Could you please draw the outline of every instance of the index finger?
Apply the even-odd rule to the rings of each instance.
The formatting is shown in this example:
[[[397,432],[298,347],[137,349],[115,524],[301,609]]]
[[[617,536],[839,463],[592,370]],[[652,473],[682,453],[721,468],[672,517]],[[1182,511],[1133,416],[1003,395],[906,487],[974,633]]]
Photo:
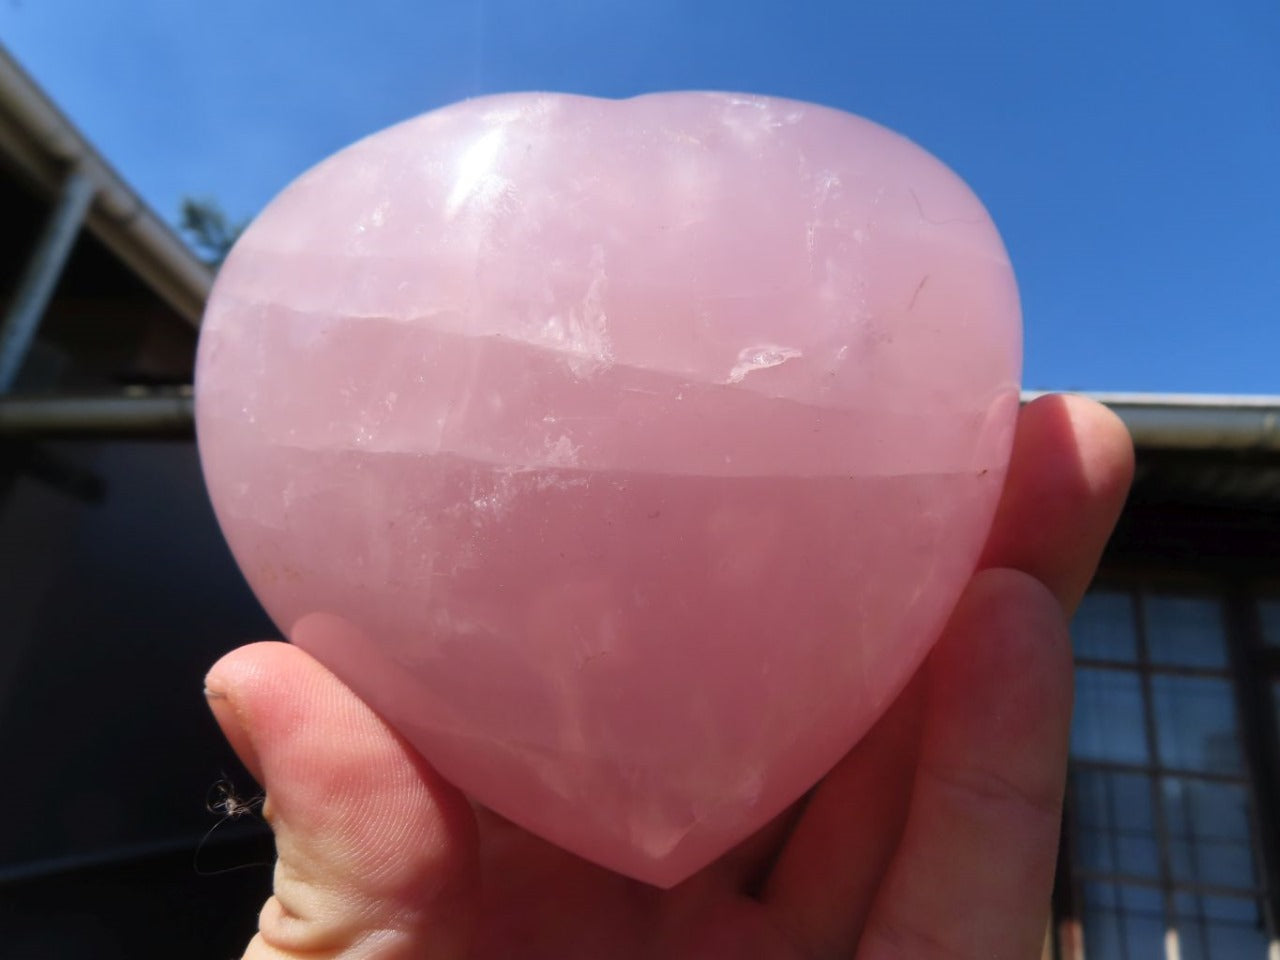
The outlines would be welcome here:
[[[1093,400],[1073,395],[1046,395],[1032,401],[1021,412],[1004,492],[979,565],[980,569],[1005,568],[1020,570],[1045,583],[1070,617],[1083,596],[1123,507],[1134,469],[1133,445],[1126,427],[1114,413]]]

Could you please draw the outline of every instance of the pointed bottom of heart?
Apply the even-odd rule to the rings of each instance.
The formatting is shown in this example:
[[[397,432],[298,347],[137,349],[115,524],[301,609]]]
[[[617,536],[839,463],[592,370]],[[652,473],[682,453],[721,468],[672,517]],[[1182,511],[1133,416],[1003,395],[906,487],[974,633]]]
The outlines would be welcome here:
[[[506,696],[469,700],[463,687],[481,675],[471,664],[404,661],[343,618],[320,612],[299,619],[291,633],[293,640],[346,680],[408,740],[440,774],[493,812],[586,860],[662,889],[675,886],[732,849],[798,800],[850,749],[881,713],[925,653],[946,609],[935,595],[928,604],[907,605],[899,626],[917,650],[893,665],[894,682],[869,659],[870,673],[851,677],[832,657],[832,684],[771,702],[759,695],[724,694],[744,682],[726,672],[719,688],[708,686],[700,698],[674,689],[667,709],[641,711],[632,725],[619,721],[629,713],[609,710],[637,693],[617,677],[614,682],[596,675],[598,685],[547,690],[536,708],[528,701],[534,685],[526,675],[523,689],[495,663],[483,680],[506,689]],[[560,741],[547,747],[512,734],[523,712],[530,734],[552,715]],[[470,718],[458,711],[458,703],[489,706]],[[502,735],[478,734],[484,721]]]
[[[863,731],[849,728],[849,710],[832,709],[825,718],[819,712],[807,741],[775,755],[743,756],[742,751],[707,751],[701,764],[682,763],[690,744],[665,744],[654,740],[648,758],[628,764],[615,757],[583,754],[570,745],[553,751],[526,744],[499,741],[432,725],[439,713],[428,708],[404,715],[396,706],[421,701],[421,684],[384,656],[347,622],[328,614],[315,614],[300,621],[293,633],[294,640],[340,675],[360,677],[365,698],[384,714],[445,779],[460,786],[485,807],[550,842],[593,863],[657,887],[671,888],[704,868],[779,815],[835,764]],[[580,751],[591,741],[585,730],[575,736]],[[853,712],[860,718],[880,713],[864,708]]]

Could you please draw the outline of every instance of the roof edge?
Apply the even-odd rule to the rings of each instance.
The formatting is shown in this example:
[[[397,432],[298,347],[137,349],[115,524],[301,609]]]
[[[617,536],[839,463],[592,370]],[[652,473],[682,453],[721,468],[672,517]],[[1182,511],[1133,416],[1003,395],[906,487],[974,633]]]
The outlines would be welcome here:
[[[22,153],[14,159],[45,188],[55,195],[69,171],[76,170],[90,180],[96,196],[85,223],[92,233],[191,325],[198,326],[213,279],[212,272],[107,162],[2,46],[0,46],[0,129],[9,148]]]

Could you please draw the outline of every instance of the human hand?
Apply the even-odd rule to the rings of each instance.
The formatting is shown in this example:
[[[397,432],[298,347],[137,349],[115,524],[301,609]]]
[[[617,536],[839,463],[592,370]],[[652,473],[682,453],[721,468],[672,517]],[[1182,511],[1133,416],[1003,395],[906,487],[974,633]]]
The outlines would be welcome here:
[[[1081,398],[1044,397],[1022,410],[1007,486],[980,566],[930,657],[888,713],[804,800],[726,856],[672,890],[659,890],[593,866],[468,803],[357,697],[301,649],[282,643],[251,644],[224,657],[206,678],[211,706],[226,736],[268,794],[263,812],[275,833],[278,852],[274,889],[245,958],[548,960],[740,958],[1030,958],[1038,955],[1048,913],[1067,761],[1072,669],[1066,621],[1088,585],[1133,475],[1129,436],[1112,413]]]

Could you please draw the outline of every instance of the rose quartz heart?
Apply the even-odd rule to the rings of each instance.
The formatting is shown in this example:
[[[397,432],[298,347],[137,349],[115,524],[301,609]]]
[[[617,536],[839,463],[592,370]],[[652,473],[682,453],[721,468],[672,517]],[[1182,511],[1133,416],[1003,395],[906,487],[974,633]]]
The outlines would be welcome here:
[[[585,858],[662,887],[679,882],[754,831],[813,785],[875,721],[925,656],[975,564],[1005,475],[1017,402],[1021,330],[1014,276],[984,207],[956,176],[914,144],[870,122],[826,108],[754,97],[684,92],[616,102],[569,96],[517,95],[474,100],[428,114],[363,140],[300,177],[247,230],[221,272],[206,315],[198,363],[198,429],[206,476],[218,517],[247,578],[281,629],[328,665],[395,725],[443,775],[501,814]]]

